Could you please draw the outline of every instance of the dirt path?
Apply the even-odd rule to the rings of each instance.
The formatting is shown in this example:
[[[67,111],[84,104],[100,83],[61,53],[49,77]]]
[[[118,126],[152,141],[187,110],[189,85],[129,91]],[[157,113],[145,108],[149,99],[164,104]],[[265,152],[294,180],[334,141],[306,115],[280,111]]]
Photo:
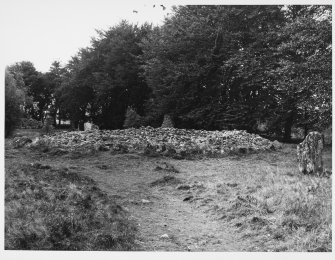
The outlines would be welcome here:
[[[148,158],[135,155],[118,155],[112,156],[102,153],[99,157],[89,158],[84,161],[73,161],[70,167],[77,169],[82,173],[94,179],[104,191],[115,198],[115,200],[128,210],[132,217],[138,224],[138,250],[155,251],[243,251],[242,241],[237,239],[227,225],[221,221],[217,217],[207,213],[196,204],[183,199],[191,196],[191,191],[187,190],[176,190],[177,184],[168,184],[161,186],[155,186],[153,187],[149,184],[166,176],[172,176],[183,183],[187,180],[187,173],[181,169],[179,173],[174,173],[163,169],[157,170],[157,165],[162,165],[162,159]]]

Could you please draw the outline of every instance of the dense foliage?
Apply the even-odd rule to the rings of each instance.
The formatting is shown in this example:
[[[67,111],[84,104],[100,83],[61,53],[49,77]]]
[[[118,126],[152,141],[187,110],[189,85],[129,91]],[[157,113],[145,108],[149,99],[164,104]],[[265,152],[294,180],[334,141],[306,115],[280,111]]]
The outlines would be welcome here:
[[[5,72],[5,137],[7,137],[11,135],[13,131],[18,125],[20,123],[21,111],[20,105],[22,105],[24,97],[22,92],[19,88],[18,85],[19,83],[14,77],[7,69]]]
[[[307,135],[308,130],[323,130],[331,124],[331,6],[198,6],[179,6],[173,8],[173,15],[166,18],[162,26],[156,27],[146,24],[139,26],[124,21],[106,31],[98,31],[98,37],[92,40],[91,46],[81,50],[62,68],[59,63],[54,62],[48,73],[43,74],[36,71],[30,62],[21,62],[11,67],[11,71],[21,73],[26,90],[32,101],[24,106],[26,113],[37,120],[43,120],[43,111],[49,109],[54,117],[60,119],[70,119],[74,127],[82,128],[85,121],[91,120],[102,129],[123,128],[128,107],[132,107],[143,119],[145,125],[160,126],[165,114],[171,115],[176,127],[213,130],[232,129],[241,129],[257,133],[261,124],[267,126],[261,130],[270,135],[290,140],[292,127],[302,127]]]
[[[140,127],[142,123],[142,119],[132,107],[128,107],[126,113],[124,122],[123,127],[126,128],[132,128],[130,127],[136,128]]]

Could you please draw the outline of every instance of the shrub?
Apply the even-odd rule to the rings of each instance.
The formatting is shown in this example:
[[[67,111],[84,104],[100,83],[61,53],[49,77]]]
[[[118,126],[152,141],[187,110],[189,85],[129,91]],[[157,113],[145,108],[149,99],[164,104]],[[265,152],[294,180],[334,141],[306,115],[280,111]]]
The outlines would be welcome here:
[[[36,120],[32,118],[21,118],[21,128],[28,129],[39,129],[43,127],[43,125],[41,121]]]

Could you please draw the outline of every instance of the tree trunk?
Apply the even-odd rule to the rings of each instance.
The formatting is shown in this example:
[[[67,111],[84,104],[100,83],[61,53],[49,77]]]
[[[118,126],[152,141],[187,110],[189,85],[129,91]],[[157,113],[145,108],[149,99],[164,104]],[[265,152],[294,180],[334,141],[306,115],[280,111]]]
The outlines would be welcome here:
[[[305,123],[304,128],[304,140],[308,134],[308,130],[307,117],[307,109],[305,106],[304,111],[304,119]]]
[[[56,111],[56,119],[57,117],[57,113],[58,115],[58,126],[62,125],[61,124],[61,118],[60,113],[61,115],[60,110],[60,109],[58,106],[58,109]]]
[[[286,120],[284,127],[284,132],[283,141],[286,142],[290,142],[291,140],[292,127],[294,122],[294,113],[295,112],[291,111],[287,119]]]
[[[304,137],[305,139],[308,134],[308,128],[306,124],[304,127]]]
[[[40,119],[40,121],[42,121],[43,125],[44,123],[45,119],[44,121],[43,111],[40,111],[39,115]]]
[[[70,124],[71,122],[71,128],[72,130],[76,130],[78,127],[78,122],[74,120],[71,119]]]
[[[84,121],[80,120],[78,123],[78,130],[83,131],[84,129]]]

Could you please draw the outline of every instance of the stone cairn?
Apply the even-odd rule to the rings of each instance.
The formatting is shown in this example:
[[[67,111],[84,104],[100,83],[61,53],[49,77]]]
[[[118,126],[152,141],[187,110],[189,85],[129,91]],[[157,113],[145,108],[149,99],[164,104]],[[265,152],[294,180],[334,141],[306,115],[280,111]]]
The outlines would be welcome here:
[[[299,171],[304,174],[315,174],[319,175],[323,173],[323,162],[322,157],[323,143],[323,139],[322,135],[318,132],[310,132],[302,143],[298,144],[297,149],[298,163]]]
[[[46,111],[46,117],[44,122],[43,131],[47,134],[49,134],[53,129],[53,118],[50,113],[50,111]]]
[[[164,115],[164,118],[161,128],[174,128],[174,125],[172,120],[170,116],[171,115]]]

